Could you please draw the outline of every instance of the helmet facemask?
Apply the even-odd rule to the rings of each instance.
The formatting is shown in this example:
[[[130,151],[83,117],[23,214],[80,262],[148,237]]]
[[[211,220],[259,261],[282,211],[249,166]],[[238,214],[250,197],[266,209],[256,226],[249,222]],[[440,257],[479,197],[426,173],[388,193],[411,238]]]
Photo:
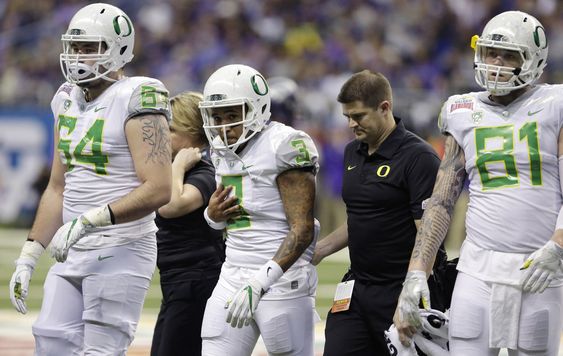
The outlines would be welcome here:
[[[477,42],[475,66],[475,75],[477,83],[492,94],[496,96],[501,96],[506,95],[514,90],[519,89],[531,84],[535,79],[531,70],[531,55],[529,49],[507,43],[479,39]],[[512,51],[518,54],[521,60],[521,65],[517,67],[501,66],[486,63],[485,59],[489,49],[494,49]],[[503,78],[508,78],[508,80],[500,80]]]
[[[507,11],[492,18],[485,27],[481,37],[475,36],[472,40],[472,46],[475,50],[474,65],[476,82],[494,96],[504,96],[515,90],[531,85],[541,76],[546,65],[548,46],[545,30],[539,21],[530,15],[519,11]],[[517,53],[521,60],[519,67],[500,66],[486,63],[487,50],[510,51]]]
[[[101,36],[84,36],[62,35],[63,47],[63,52],[60,57],[61,68],[66,79],[72,83],[86,83],[101,78],[112,81],[113,80],[104,76],[114,71],[110,55],[110,51]],[[83,43],[88,42],[97,43],[98,48],[97,53],[91,53],[85,54],[77,53],[73,48],[73,44],[78,42]],[[93,62],[91,65],[86,64]]]
[[[254,107],[249,100],[242,98],[237,99],[214,101],[209,101],[201,102],[199,106],[201,110],[204,124],[203,127],[209,142],[214,149],[220,151],[230,150],[234,152],[243,144],[247,142],[261,130],[256,130],[256,112]],[[214,115],[214,109],[221,108],[237,107],[241,107],[241,120],[239,121],[223,124],[217,124]],[[242,132],[235,143],[229,144],[227,136],[227,128],[231,128],[242,124]]]

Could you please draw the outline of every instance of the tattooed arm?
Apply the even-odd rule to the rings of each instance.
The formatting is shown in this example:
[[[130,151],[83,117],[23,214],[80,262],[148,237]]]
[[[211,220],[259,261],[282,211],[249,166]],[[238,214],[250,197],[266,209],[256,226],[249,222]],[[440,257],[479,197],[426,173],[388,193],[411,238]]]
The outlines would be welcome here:
[[[421,322],[419,314],[419,303],[421,299],[426,309],[430,307],[430,298],[427,280],[433,265],[438,249],[446,235],[455,204],[461,192],[466,174],[464,167],[465,161],[464,153],[452,136],[447,135],[445,153],[439,169],[431,198],[430,198],[419,225],[414,248],[412,253],[408,271],[393,319],[399,334],[399,340],[404,346],[409,346],[412,338],[417,329],[421,327]]]
[[[122,223],[132,221],[143,217],[153,212],[170,200],[171,190],[171,159],[170,136],[168,125],[164,116],[159,114],[147,114],[133,117],[127,121],[125,128],[126,136],[137,175],[142,184],[118,200],[110,204],[116,223]]]
[[[273,260],[278,263],[285,273],[303,253],[312,242],[314,235],[314,219],[313,214],[315,195],[315,181],[313,173],[309,171],[298,169],[291,169],[280,174],[277,178],[277,182],[290,230],[288,234],[276,253]]]
[[[429,275],[433,265],[437,252],[447,233],[456,202],[463,188],[464,181],[466,176],[464,152],[451,135],[447,135],[446,140],[444,157],[440,165],[432,195],[428,202],[419,227],[409,266],[409,271],[416,270],[420,270],[424,271]]]

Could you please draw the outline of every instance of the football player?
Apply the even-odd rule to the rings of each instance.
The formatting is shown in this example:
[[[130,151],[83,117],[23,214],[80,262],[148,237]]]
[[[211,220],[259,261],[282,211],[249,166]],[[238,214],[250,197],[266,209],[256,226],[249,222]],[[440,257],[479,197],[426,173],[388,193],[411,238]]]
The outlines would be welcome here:
[[[318,169],[318,154],[312,139],[305,133],[270,119],[270,96],[268,84],[262,75],[251,67],[237,64],[222,67],[211,75],[204,86],[204,99],[200,104],[206,133],[213,149],[212,161],[216,169],[217,189],[210,199],[205,215],[210,225],[216,229],[226,229],[226,260],[223,265],[219,281],[207,303],[202,328],[202,355],[250,355],[260,334],[269,353],[288,355],[312,355],[314,342],[315,300],[317,277],[315,268],[310,264],[319,227],[313,216],[315,193],[315,175]]]
[[[83,7],[75,14],[62,38],[63,52],[60,56],[62,72],[67,81],[58,89],[51,103],[55,124],[55,151],[49,184],[42,197],[34,224],[16,262],[16,269],[10,282],[10,295],[12,303],[19,312],[25,313],[29,282],[38,258],[49,244],[51,255],[59,262],[53,265],[45,279],[43,303],[37,321],[32,325],[37,355],[124,355],[133,338],[156,262],[156,249],[154,211],[169,200],[171,191],[171,159],[168,123],[169,113],[168,92],[160,81],[145,77],[126,77],[122,69],[133,57],[135,31],[132,22],[123,11],[112,5],[98,3]]]
[[[418,305],[420,299],[429,306],[428,291],[426,279],[436,251],[446,234],[455,203],[467,177],[470,197],[466,220],[467,237],[462,246],[450,312],[450,349],[452,355],[498,355],[500,348],[507,348],[510,355],[558,355],[562,320],[561,311],[563,296],[562,264],[563,254],[563,216],[561,188],[563,184],[563,101],[563,85],[534,85],[547,64],[548,44],[544,27],[538,20],[529,14],[517,11],[508,11],[493,17],[486,25],[481,36],[473,39],[476,82],[486,91],[451,96],[444,105],[440,117],[440,129],[446,136],[446,148],[433,193],[425,211],[398,306],[398,318],[395,323],[405,344],[420,324]]]

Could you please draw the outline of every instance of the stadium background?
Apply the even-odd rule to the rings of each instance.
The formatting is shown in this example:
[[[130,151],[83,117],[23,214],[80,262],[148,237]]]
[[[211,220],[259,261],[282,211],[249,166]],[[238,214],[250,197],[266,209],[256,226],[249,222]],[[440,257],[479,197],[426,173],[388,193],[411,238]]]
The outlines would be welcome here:
[[[381,72],[389,78],[394,89],[394,112],[403,119],[408,127],[430,142],[441,155],[443,141],[437,131],[435,119],[442,103],[449,95],[478,89],[473,78],[473,53],[469,46],[471,36],[480,32],[487,19],[504,10],[517,9],[534,14],[546,27],[550,43],[548,65],[541,81],[560,83],[563,77],[563,4],[555,0],[222,0],[177,0],[173,1],[139,0],[106,1],[128,12],[136,29],[135,59],[126,66],[126,74],[153,76],[163,81],[173,95],[185,90],[202,90],[205,79],[217,68],[228,63],[244,63],[256,68],[268,77],[283,76],[294,79],[299,85],[297,96],[299,113],[292,124],[312,135],[321,152],[317,212],[324,236],[343,222],[344,210],[339,198],[343,146],[352,138],[335,99],[341,85],[352,73],[367,68]],[[49,105],[52,96],[63,80],[58,60],[61,49],[60,37],[73,14],[81,7],[94,1],[70,0],[0,0],[0,203],[0,355],[30,355],[32,343],[30,325],[40,306],[43,279],[52,260],[43,255],[32,280],[29,299],[30,313],[23,318],[10,307],[7,287],[19,249],[33,218],[38,199],[45,186],[52,156],[52,120]],[[319,265],[318,311],[324,321],[336,284],[346,269],[349,260],[344,251]],[[130,354],[145,354],[160,300],[157,271],[146,301],[140,329]],[[464,234],[463,217],[466,199],[464,194],[459,202],[446,244],[451,258],[455,257]],[[322,323],[318,327],[318,349],[322,351]]]

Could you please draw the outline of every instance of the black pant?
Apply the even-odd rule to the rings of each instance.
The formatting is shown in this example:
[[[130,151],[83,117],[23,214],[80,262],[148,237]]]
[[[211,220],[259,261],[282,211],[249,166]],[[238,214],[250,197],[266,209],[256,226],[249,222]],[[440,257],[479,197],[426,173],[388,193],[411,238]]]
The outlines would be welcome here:
[[[383,332],[393,323],[392,319],[402,287],[402,281],[391,282],[386,285],[367,283],[356,280],[349,310],[336,313],[328,312],[325,331],[325,341],[324,356],[387,356],[389,353]],[[353,279],[353,277],[345,277],[345,279]]]
[[[189,278],[175,277],[179,281],[161,280],[163,299],[154,332],[151,350],[151,356],[182,356],[201,355],[201,326],[207,300],[211,295],[219,277],[220,270],[203,272],[196,279],[191,272]]]

